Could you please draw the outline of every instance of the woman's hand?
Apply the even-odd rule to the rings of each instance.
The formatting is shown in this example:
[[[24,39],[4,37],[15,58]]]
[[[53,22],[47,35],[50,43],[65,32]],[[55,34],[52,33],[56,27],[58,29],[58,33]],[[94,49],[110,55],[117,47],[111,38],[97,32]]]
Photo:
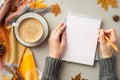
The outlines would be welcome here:
[[[63,23],[62,23],[59,25],[58,26],[51,34],[49,40],[49,56],[55,58],[59,59],[61,57],[62,53],[63,52],[66,45],[66,33],[64,32],[66,28],[66,25]]]
[[[109,29],[104,31],[102,28],[100,31],[99,37],[100,47],[102,55],[103,58],[107,58],[111,57],[114,49],[113,48],[109,43],[109,42],[105,40],[105,35],[114,43],[116,43],[118,39],[116,34],[115,29]]]

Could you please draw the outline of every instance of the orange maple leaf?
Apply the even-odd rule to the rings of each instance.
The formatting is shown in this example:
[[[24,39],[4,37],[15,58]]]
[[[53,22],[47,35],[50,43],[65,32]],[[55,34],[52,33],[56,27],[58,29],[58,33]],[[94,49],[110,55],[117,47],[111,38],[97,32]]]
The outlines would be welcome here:
[[[81,78],[81,73],[79,73],[79,74],[74,77],[76,78],[71,77],[72,80],[89,80],[87,79]]]
[[[79,72],[79,74],[74,77],[76,78],[71,77],[72,80],[81,80],[81,74]]]
[[[97,0],[97,4],[101,4],[101,6],[106,12],[108,10],[108,6],[113,7],[111,8],[116,8],[117,6],[117,1],[115,0]]]

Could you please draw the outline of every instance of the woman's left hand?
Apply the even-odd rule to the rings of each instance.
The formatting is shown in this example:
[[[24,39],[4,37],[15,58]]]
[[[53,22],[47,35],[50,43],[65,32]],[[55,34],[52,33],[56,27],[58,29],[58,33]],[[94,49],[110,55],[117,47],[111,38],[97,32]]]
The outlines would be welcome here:
[[[66,29],[66,25],[63,23],[61,23],[51,34],[49,40],[49,56],[55,58],[59,59],[61,57],[62,53],[63,52],[66,45],[66,33],[63,31]]]

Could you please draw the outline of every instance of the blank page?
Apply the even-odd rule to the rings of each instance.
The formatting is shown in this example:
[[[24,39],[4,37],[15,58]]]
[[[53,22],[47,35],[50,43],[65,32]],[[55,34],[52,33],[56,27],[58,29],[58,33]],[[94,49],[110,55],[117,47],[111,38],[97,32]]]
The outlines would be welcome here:
[[[63,60],[72,62],[84,64],[93,66],[91,65],[95,64],[94,63],[95,54],[97,45],[98,34],[98,30],[100,27],[101,23],[101,19],[97,19],[92,17],[87,17],[74,14],[69,13],[67,17],[67,21],[66,22],[67,26],[66,30],[67,38],[67,45],[64,53],[62,57]]]

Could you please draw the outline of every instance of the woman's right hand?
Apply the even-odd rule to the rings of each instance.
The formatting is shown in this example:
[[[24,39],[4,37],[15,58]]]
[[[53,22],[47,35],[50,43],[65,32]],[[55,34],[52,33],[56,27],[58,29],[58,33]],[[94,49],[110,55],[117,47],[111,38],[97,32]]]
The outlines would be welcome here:
[[[118,39],[116,34],[115,29],[111,29],[105,30],[101,29],[100,32],[98,41],[100,42],[100,46],[101,52],[103,58],[107,58],[111,57],[114,49],[113,48],[109,43],[109,42],[105,40],[105,34],[113,43],[117,44],[116,43]]]

